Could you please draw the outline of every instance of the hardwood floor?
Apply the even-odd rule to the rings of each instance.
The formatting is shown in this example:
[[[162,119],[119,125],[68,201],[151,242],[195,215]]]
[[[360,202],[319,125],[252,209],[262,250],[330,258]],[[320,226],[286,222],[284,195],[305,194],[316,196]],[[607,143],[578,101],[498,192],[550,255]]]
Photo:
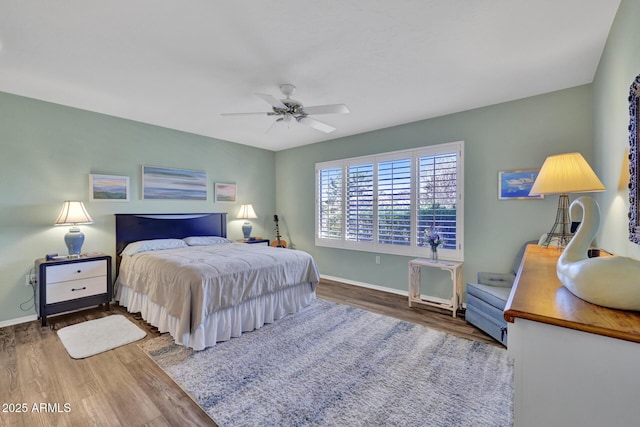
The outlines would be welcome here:
[[[146,340],[159,336],[159,332],[136,315],[127,313],[123,308],[112,304],[112,310],[107,312],[100,308],[49,318],[49,327],[43,327],[36,321],[0,329],[0,426],[215,426],[214,422],[159,368],[133,343],[86,359],[76,360],[70,358],[57,336],[56,330],[68,325],[117,313],[124,314],[147,332]],[[323,281],[317,288],[318,297],[340,303],[347,304],[444,331],[461,337],[499,345],[488,336],[465,322],[461,316],[453,320],[452,315],[437,309],[408,308],[406,297],[340,283]]]
[[[463,313],[458,313],[456,318],[453,318],[450,311],[443,310],[436,308],[408,307],[407,297],[400,295],[332,281],[323,280],[316,292],[318,297],[331,301],[353,306],[399,319],[415,323],[431,328],[439,330],[464,338],[483,342],[500,347],[502,345],[488,335],[466,322]]]

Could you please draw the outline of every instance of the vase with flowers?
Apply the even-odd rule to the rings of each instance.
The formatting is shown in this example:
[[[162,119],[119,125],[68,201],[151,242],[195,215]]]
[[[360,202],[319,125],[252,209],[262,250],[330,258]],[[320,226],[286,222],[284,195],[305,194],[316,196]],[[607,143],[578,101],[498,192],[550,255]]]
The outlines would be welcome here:
[[[438,229],[434,226],[431,226],[429,229],[425,230],[426,237],[431,249],[431,259],[434,261],[438,261],[438,247],[444,243],[442,236]]]

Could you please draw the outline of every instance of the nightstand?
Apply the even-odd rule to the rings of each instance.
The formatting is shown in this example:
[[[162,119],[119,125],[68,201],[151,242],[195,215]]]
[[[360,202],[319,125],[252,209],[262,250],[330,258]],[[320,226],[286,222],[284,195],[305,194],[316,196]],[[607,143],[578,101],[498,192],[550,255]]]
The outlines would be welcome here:
[[[251,244],[266,244],[266,246],[269,246],[270,244],[270,240],[268,239],[262,239],[257,238],[252,240],[244,239],[239,240],[239,242]]]
[[[39,259],[35,261],[35,268],[37,277],[36,298],[35,302],[37,315],[41,318],[41,325],[46,327],[46,318],[50,315],[98,305],[105,304],[105,309],[109,310],[109,304],[112,296],[113,286],[111,278],[111,256],[105,255],[96,255],[92,256],[83,256],[74,259],[54,260]]]

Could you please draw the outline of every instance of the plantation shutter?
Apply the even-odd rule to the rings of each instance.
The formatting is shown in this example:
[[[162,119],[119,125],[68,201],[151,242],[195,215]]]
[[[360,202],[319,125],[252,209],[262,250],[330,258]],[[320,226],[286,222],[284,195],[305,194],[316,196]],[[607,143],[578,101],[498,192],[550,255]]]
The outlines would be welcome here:
[[[318,193],[318,236],[324,239],[343,239],[342,224],[344,199],[343,194],[343,178],[342,167],[335,168],[323,169],[318,171],[318,183],[317,187]]]
[[[425,233],[432,225],[445,240],[440,248],[442,259],[462,261],[464,253],[464,200],[463,196],[464,180],[463,141],[449,143],[359,157],[316,163],[316,225],[315,244],[319,246],[421,257],[428,255]]]
[[[457,249],[457,214],[456,210],[457,204],[457,152],[421,156],[418,160],[417,229],[419,246],[426,246],[425,231],[434,226],[444,238],[443,248],[450,249]]]
[[[348,171],[346,224],[347,228],[346,238],[350,241],[371,242],[373,238],[374,201],[373,198],[373,163],[348,166]]]
[[[406,245],[411,245],[411,158],[383,161],[378,163],[378,216],[378,242],[383,244]]]

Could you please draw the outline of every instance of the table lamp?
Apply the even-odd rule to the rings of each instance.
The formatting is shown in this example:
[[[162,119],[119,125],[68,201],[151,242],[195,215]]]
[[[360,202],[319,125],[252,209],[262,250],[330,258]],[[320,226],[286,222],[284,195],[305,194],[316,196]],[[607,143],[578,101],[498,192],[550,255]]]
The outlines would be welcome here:
[[[558,208],[555,222],[552,228],[541,245],[548,247],[553,239],[557,239],[559,248],[564,248],[571,238],[569,214],[569,200],[568,193],[592,192],[605,190],[604,186],[581,154],[577,152],[549,156],[545,161],[530,191],[529,195],[559,194]]]
[[[68,249],[69,258],[75,258],[79,257],[85,236],[76,225],[83,224],[92,224],[93,220],[87,212],[82,202],[78,201],[64,201],[63,206],[54,224],[57,225],[70,225],[69,232],[64,236],[65,243]]]
[[[253,208],[251,204],[243,204],[240,208],[237,218],[240,219],[256,219],[257,217]],[[250,222],[246,220],[242,227],[243,235],[245,240],[249,240],[252,229]]]

